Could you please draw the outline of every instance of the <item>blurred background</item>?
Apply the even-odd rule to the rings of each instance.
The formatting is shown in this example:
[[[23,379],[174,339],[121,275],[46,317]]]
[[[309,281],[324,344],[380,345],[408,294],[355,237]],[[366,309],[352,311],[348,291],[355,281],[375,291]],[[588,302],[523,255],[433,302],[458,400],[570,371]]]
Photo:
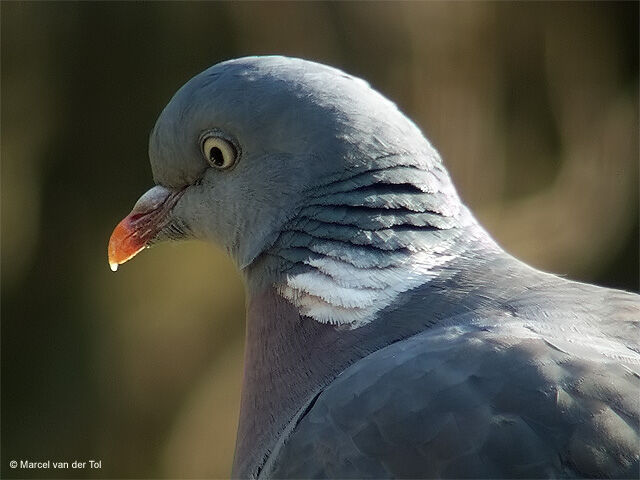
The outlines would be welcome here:
[[[638,291],[638,3],[419,3],[92,3],[1,2],[1,152],[2,478],[221,478],[229,476],[238,414],[244,326],[242,282],[228,259],[215,247],[194,242],[156,246],[112,274],[107,265],[106,244],[113,227],[152,183],[146,141],[157,116],[177,88],[196,73],[221,60],[252,54],[288,54],[331,64],[368,80],[416,121],[442,155],[462,196],[483,224],[507,250],[539,268],[574,279]],[[102,469],[32,471],[8,468],[10,460],[102,460]]]

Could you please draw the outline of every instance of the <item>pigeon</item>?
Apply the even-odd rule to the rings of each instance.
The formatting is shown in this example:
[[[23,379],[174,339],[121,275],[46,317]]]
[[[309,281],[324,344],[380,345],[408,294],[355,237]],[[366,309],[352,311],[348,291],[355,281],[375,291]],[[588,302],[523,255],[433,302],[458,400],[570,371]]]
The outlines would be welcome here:
[[[506,253],[480,225],[458,195],[440,157],[418,127],[391,102],[362,80],[329,66],[284,56],[253,56],[221,62],[196,75],[178,90],[159,116],[150,136],[149,155],[155,184],[116,227],[108,244],[108,259],[113,270],[146,248],[164,241],[199,239],[222,246],[243,274],[247,295],[245,361],[240,413],[232,478],[639,478],[640,352],[638,337],[640,295],[579,283],[534,269]]]

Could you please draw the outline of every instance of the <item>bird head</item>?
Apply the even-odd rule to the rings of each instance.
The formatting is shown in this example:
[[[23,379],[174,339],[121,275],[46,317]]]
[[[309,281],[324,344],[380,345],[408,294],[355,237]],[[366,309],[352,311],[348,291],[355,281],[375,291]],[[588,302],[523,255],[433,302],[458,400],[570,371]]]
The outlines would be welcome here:
[[[332,250],[328,241],[347,242],[354,246],[368,246],[374,251],[418,251],[421,247],[415,236],[420,231],[448,229],[459,220],[461,205],[439,156],[416,126],[391,102],[363,81],[334,68],[304,60],[276,56],[243,58],[220,63],[197,75],[180,88],[161,113],[150,136],[149,153],[155,186],[142,196],[127,217],[115,228],[108,246],[109,262],[113,270],[146,247],[163,241],[195,238],[216,243],[226,249],[241,270],[247,267],[280,240],[280,256],[298,254],[301,248]]]

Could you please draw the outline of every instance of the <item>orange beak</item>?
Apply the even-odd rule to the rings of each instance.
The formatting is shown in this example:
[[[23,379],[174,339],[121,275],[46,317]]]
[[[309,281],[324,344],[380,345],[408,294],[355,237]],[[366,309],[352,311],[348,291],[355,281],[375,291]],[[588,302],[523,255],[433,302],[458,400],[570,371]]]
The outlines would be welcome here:
[[[138,200],[133,209],[115,228],[110,238],[108,246],[108,259],[111,270],[116,271],[119,265],[124,263],[132,258],[143,249],[147,247],[154,238],[167,223],[168,214],[182,194],[184,190],[176,191],[160,186],[156,186],[149,190]]]

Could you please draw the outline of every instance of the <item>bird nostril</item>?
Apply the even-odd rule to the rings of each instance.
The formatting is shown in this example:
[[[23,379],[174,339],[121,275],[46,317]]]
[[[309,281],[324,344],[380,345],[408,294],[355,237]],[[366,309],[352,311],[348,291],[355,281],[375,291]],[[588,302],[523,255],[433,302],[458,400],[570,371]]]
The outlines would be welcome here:
[[[160,207],[160,206],[175,192],[163,186],[156,185],[139,198],[132,210],[130,215],[136,215],[138,214],[143,215]]]

